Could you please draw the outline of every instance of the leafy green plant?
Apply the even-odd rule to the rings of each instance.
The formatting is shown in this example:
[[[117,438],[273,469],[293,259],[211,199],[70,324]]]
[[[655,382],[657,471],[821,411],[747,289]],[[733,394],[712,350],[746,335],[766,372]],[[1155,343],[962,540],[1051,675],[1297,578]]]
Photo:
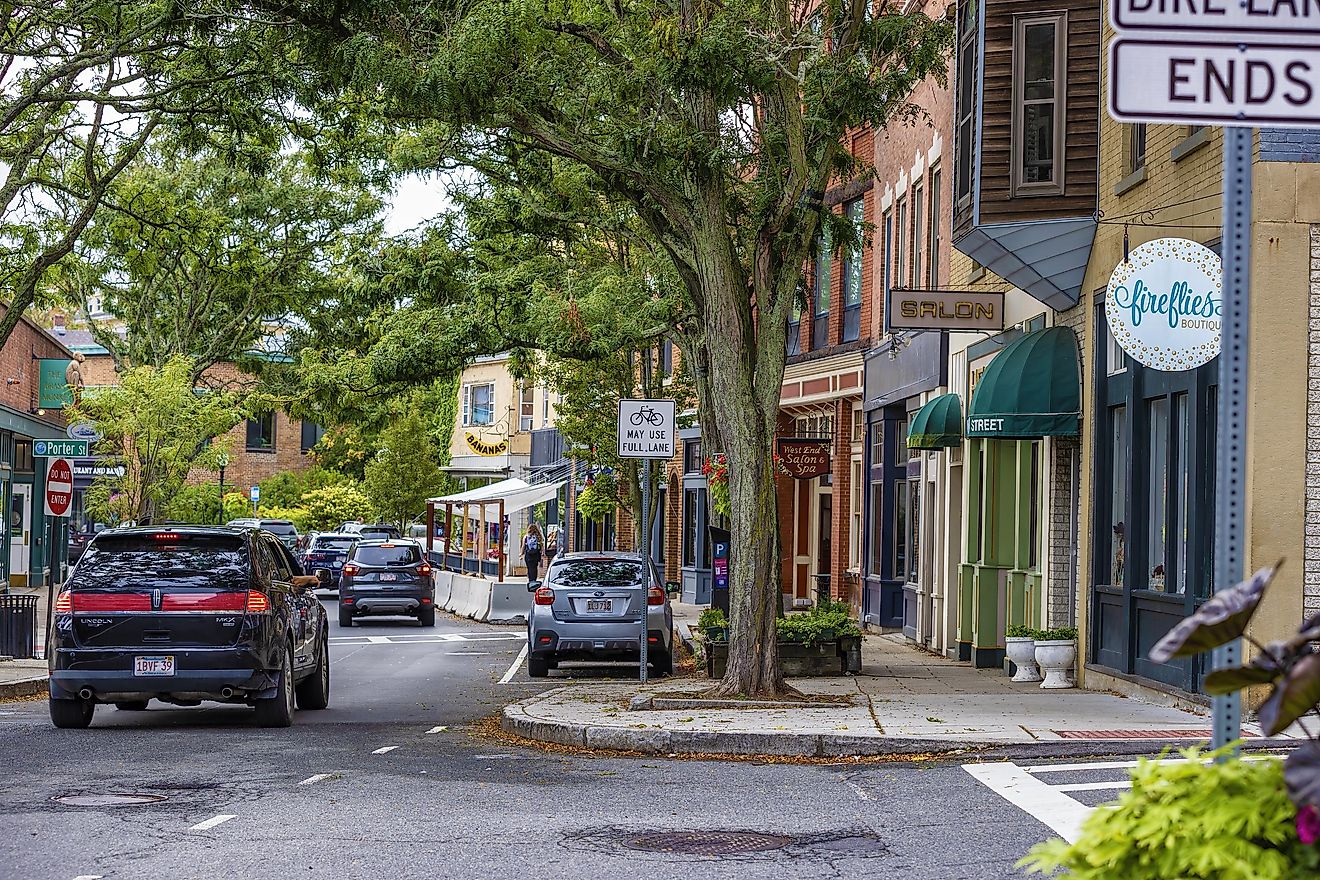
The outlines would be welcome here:
[[[1061,627],[1047,630],[1034,630],[1032,634],[1036,641],[1061,641],[1076,640],[1077,636],[1077,631],[1075,627]]]
[[[1297,811],[1285,792],[1283,767],[1279,761],[1211,760],[1225,755],[1188,748],[1181,752],[1186,761],[1142,760],[1131,773],[1132,789],[1122,794],[1116,804],[1091,813],[1074,844],[1057,839],[1036,845],[1018,865],[1034,873],[1052,874],[1062,868],[1071,880],[1298,880],[1315,877],[1320,869],[1320,849],[1304,841],[1293,821]]]
[[[728,622],[726,616],[722,610],[718,608],[708,608],[703,610],[698,619],[698,627],[703,630],[710,629],[718,629],[727,628]]]
[[[324,530],[334,528],[341,522],[367,519],[372,513],[372,504],[358,485],[349,483],[329,486],[304,493],[298,505],[305,511],[304,522],[307,529]]]
[[[610,514],[614,513],[619,504],[617,483],[613,474],[606,471],[593,477],[592,484],[577,495],[576,508],[584,516],[593,521],[602,521]]]
[[[1031,627],[1024,625],[1012,625],[1007,628],[1006,632],[1006,636],[1010,638],[1037,638],[1040,631]]]
[[[856,623],[849,615],[850,608],[846,603],[824,600],[807,612],[779,618],[776,622],[779,641],[815,645],[841,637],[860,635],[860,630]]]

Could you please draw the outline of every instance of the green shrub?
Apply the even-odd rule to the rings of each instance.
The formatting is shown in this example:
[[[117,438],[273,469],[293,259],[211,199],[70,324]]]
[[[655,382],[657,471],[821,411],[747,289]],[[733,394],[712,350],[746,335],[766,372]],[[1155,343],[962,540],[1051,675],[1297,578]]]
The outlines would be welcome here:
[[[808,612],[795,614],[780,618],[776,622],[779,641],[814,645],[840,637],[860,635],[860,630],[855,621],[849,617],[850,607],[845,603],[826,600],[819,603]]]
[[[1077,636],[1077,631],[1075,627],[1063,627],[1054,629],[1039,631],[1035,631],[1034,636],[1037,641],[1057,641],[1076,640]]]
[[[1012,625],[1007,628],[1006,633],[1006,637],[1013,638],[1036,638],[1040,631],[1028,626],[1022,625]]]
[[[198,524],[215,524],[223,515],[220,501],[219,486],[215,483],[206,483],[198,485],[185,485],[166,502],[164,509],[164,520]]]
[[[1113,806],[1095,810],[1085,822],[1076,844],[1056,839],[1035,846],[1019,864],[1034,873],[1052,874],[1062,868],[1068,880],[1302,880],[1320,875],[1320,848],[1301,843],[1295,825],[1297,811],[1286,793],[1282,763],[1277,760],[1205,762],[1216,755],[1191,748],[1182,751],[1185,762],[1141,761],[1131,774],[1132,786]]]
[[[354,484],[346,483],[308,491],[301,498],[299,505],[305,512],[304,516],[305,528],[312,530],[325,530],[335,528],[341,522],[368,519],[372,513],[372,505],[363,491]]]
[[[592,484],[577,494],[575,509],[588,519],[597,522],[603,521],[608,515],[613,514],[619,505],[618,486],[613,473],[600,473],[593,478]]]
[[[703,610],[698,619],[698,628],[703,630],[714,629],[722,629],[727,628],[728,624],[726,616],[722,610],[717,608],[708,608]]]

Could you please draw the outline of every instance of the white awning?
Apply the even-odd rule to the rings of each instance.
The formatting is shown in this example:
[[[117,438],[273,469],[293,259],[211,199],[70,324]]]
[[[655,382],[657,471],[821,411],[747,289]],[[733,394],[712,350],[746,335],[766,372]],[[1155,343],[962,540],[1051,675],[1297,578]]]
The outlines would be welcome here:
[[[510,478],[453,495],[429,499],[431,503],[442,504],[448,503],[457,504],[491,500],[497,500],[505,495],[530,487],[527,482],[518,478]]]
[[[499,514],[499,503],[503,501],[503,513],[507,516],[556,497],[568,481],[531,485],[520,479],[514,478],[456,495],[431,499],[437,505],[449,504],[460,505],[465,503],[469,505],[468,516],[473,519],[477,518],[476,504],[486,504],[485,520],[494,523]]]

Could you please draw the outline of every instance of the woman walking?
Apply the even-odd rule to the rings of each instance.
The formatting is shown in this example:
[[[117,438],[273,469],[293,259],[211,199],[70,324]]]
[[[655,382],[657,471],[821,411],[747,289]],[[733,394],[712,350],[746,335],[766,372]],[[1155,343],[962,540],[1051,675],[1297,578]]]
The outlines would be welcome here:
[[[522,551],[527,571],[528,582],[538,580],[539,569],[541,560],[544,541],[540,527],[532,521],[522,539]]]

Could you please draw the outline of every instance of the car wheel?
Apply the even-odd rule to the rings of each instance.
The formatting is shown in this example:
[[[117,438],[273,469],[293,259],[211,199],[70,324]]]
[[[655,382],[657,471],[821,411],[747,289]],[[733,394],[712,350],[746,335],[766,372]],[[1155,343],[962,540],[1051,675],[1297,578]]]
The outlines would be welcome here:
[[[292,678],[292,663],[291,654],[286,651],[276,687],[277,694],[271,699],[256,699],[255,706],[257,721],[262,727],[288,727],[292,724],[295,705],[294,688]]]
[[[651,653],[648,658],[652,666],[657,677],[671,676],[673,673],[673,662],[672,653],[665,651],[657,651]]]
[[[117,710],[124,711],[143,711],[147,709],[149,701],[145,700],[139,701],[132,701],[116,702],[114,705]]]
[[[49,713],[54,726],[58,728],[73,729],[87,728],[90,724],[95,710],[95,703],[90,700],[76,699],[49,699]]]
[[[543,678],[547,677],[549,669],[549,659],[543,656],[533,655],[529,655],[528,660],[528,673],[531,678]]]
[[[330,674],[328,652],[328,640],[324,635],[320,641],[316,671],[297,685],[295,692],[297,708],[301,710],[317,710],[324,709],[328,706],[330,691]]]
[[[434,627],[436,620],[434,606],[429,606],[419,611],[418,618],[419,624],[423,627]]]
[[[351,628],[353,625],[353,616],[352,612],[340,606],[338,617],[339,615],[339,624],[341,628]]]

